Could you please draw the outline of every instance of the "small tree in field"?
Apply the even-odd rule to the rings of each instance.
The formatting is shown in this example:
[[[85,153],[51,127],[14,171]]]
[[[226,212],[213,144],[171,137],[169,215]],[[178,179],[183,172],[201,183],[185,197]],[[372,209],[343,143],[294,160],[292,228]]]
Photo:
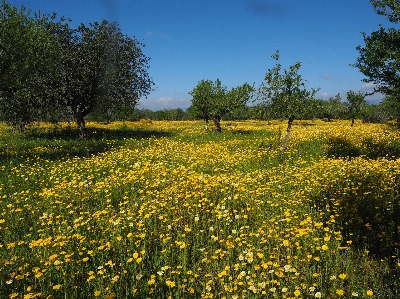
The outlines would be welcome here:
[[[364,94],[360,92],[356,93],[354,91],[351,91],[347,92],[347,99],[346,106],[347,104],[349,114],[352,121],[350,126],[354,126],[355,118],[357,118],[361,117],[362,108],[366,106],[367,104],[366,100],[365,99],[365,94]]]
[[[328,99],[327,106],[327,115],[328,121],[331,121],[332,118],[340,118],[340,117],[345,109],[344,103],[342,102],[340,92],[333,97],[331,97]]]
[[[85,117],[93,111],[103,115],[109,121],[112,114],[125,108],[134,108],[141,97],[148,95],[154,84],[147,71],[149,58],[144,55],[142,51],[143,45],[133,37],[123,35],[117,22],[110,23],[103,19],[101,23],[94,22],[88,25],[81,24],[77,29],[70,28],[67,22],[46,22],[47,29],[55,35],[60,47],[60,65],[59,70],[63,76],[63,81],[59,90],[63,105],[67,112],[73,115],[79,128],[81,138],[86,138]]]
[[[264,81],[259,88],[257,100],[259,105],[266,114],[271,118],[287,118],[288,120],[287,132],[281,150],[284,151],[288,142],[293,121],[300,115],[301,115],[306,106],[307,101],[313,98],[318,90],[312,89],[308,91],[305,87],[305,83],[298,73],[301,63],[297,62],[288,69],[282,69],[282,65],[278,63],[279,59],[279,50],[270,56],[277,61],[274,68],[268,70],[265,77]]]
[[[212,119],[218,132],[222,131],[220,124],[222,117],[236,114],[241,111],[245,110],[247,102],[248,102],[254,89],[253,87],[246,83],[235,88],[228,92],[226,87],[222,85],[221,81],[218,78],[215,82],[208,80],[201,80],[196,87],[189,93],[192,97],[191,114],[198,118],[204,119],[207,123],[209,119]]]

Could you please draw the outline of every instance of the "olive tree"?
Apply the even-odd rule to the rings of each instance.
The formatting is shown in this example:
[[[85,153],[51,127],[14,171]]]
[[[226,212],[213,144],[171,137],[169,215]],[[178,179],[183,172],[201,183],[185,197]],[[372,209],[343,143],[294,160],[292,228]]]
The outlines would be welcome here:
[[[154,84],[148,73],[148,64],[149,58],[144,55],[142,51],[143,44],[138,41],[133,37],[123,35],[117,22],[102,21],[101,23],[95,22],[88,25],[81,24],[77,29],[70,28],[66,22],[47,22],[48,30],[54,34],[60,46],[60,71],[63,77],[62,84],[59,94],[65,109],[75,117],[82,138],[86,138],[85,117],[90,113],[95,111],[108,117],[117,111],[136,106],[140,98],[148,95]]]
[[[357,118],[361,117],[362,110],[367,104],[366,100],[365,99],[365,94],[360,92],[356,93],[355,92],[350,90],[347,94],[347,102],[345,103],[348,109],[348,113],[351,119],[351,126],[354,126],[355,118]]]
[[[362,81],[374,84],[374,90],[371,94],[379,92],[385,95],[387,100],[391,101],[390,105],[395,108],[397,112],[395,116],[400,117],[400,38],[400,30],[393,28],[386,29],[380,24],[379,29],[373,32],[369,35],[362,33],[365,45],[363,46],[358,46],[359,56],[356,61],[352,66],[356,67],[367,77]],[[390,22],[397,23],[400,21],[400,4],[398,0],[370,0],[377,13],[386,17]]]
[[[56,22],[57,14],[40,16],[38,13],[33,16],[23,7],[19,10],[3,1],[0,10],[0,70],[2,75],[0,82],[0,106],[2,115],[9,124],[22,129],[27,125],[47,115],[54,117],[72,115],[76,121],[82,138],[86,138],[85,117],[95,110],[100,113],[111,114],[129,107],[134,107],[140,98],[148,95],[154,84],[148,73],[148,64],[149,58],[144,55],[142,49],[144,45],[131,36],[124,35],[116,22],[110,23],[104,20],[86,25],[82,24],[75,28],[71,28],[69,19],[61,18]]]
[[[228,116],[226,117],[232,116],[246,109],[246,105],[250,99],[254,90],[253,87],[246,83],[241,86],[239,86],[228,91],[226,86],[222,85],[221,81],[218,78],[215,82],[208,80],[201,80],[193,90],[188,93],[192,96],[191,114],[198,118],[204,119],[207,123],[209,119],[212,119],[218,132],[222,131],[220,124],[222,117]]]
[[[1,77],[0,84],[0,109],[3,117],[7,123],[21,130],[28,124],[39,120],[47,115],[56,104],[54,100],[57,91],[51,88],[61,81],[61,75],[56,72],[58,60],[58,47],[55,37],[38,23],[39,15],[31,16],[31,12],[22,7],[18,9],[7,3],[3,0],[0,6],[0,73]]]
[[[342,101],[340,93],[339,93],[334,96],[329,98],[327,104],[326,116],[328,119],[328,121],[331,121],[332,118],[340,118],[345,110],[345,107],[343,102]]]
[[[263,82],[258,89],[258,95],[256,100],[263,113],[269,116],[269,118],[288,118],[288,125],[286,131],[286,135],[280,151],[284,151],[288,142],[293,121],[303,113],[307,106],[307,102],[314,97],[318,89],[307,90],[306,83],[298,72],[301,66],[301,62],[297,62],[289,67],[289,69],[283,69],[279,62],[279,50],[270,56],[276,61],[276,65],[272,69],[268,69]]]

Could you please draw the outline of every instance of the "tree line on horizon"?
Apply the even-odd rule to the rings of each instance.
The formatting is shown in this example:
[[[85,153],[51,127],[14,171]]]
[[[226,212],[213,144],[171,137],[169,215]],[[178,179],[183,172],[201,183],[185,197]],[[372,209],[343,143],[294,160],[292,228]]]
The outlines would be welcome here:
[[[343,100],[340,93],[326,100],[320,99],[312,99],[307,103],[303,113],[299,115],[299,119],[304,120],[323,119],[329,122],[341,119],[352,121],[354,113],[350,110],[351,104],[347,100]],[[138,121],[143,119],[154,120],[168,120],[173,121],[196,120],[205,120],[194,110],[193,105],[186,109],[182,108],[166,108],[157,110],[153,110],[146,108],[140,108],[136,107],[132,109],[123,111],[114,115],[111,120],[116,121],[120,120],[127,121]],[[375,104],[371,104],[363,100],[359,112],[355,118],[367,123],[385,123],[386,121],[394,119],[390,107],[386,107],[384,103]],[[241,110],[236,110],[234,115],[227,115],[222,119],[226,121],[245,120],[271,120],[271,118],[259,112],[260,107],[256,105],[244,105]],[[87,120],[102,122],[106,123],[110,120],[100,114],[92,113]]]
[[[363,32],[365,47],[357,46],[360,55],[352,66],[357,68],[367,77],[362,81],[374,83],[374,93],[380,92],[385,96],[381,104],[371,105],[365,101],[366,94],[349,91],[343,101],[339,93],[327,100],[314,99],[318,89],[309,88],[307,82],[299,75],[300,61],[284,69],[279,62],[279,50],[270,56],[275,60],[275,66],[267,71],[262,84],[258,87],[245,83],[230,90],[219,80],[201,80],[189,93],[192,97],[192,105],[185,111],[179,108],[155,111],[137,108],[138,100],[152,92],[154,83],[148,72],[150,58],[143,54],[144,45],[133,36],[124,35],[116,22],[101,21],[72,27],[71,20],[64,17],[58,18],[56,12],[51,15],[32,14],[23,6],[19,9],[2,0],[0,7],[0,119],[20,130],[24,130],[30,124],[41,121],[55,122],[72,119],[77,123],[81,137],[86,138],[85,120],[109,122],[116,120],[136,120],[144,118],[158,120],[201,119],[214,122],[217,131],[222,131],[220,120],[259,119],[288,119],[287,138],[294,119],[325,118],[329,121],[336,118],[352,119],[351,126],[357,117],[367,122],[380,122],[400,116],[400,31],[393,28],[386,29],[382,26],[369,36]],[[400,20],[400,0],[370,0],[377,13],[386,17],[395,24]]]

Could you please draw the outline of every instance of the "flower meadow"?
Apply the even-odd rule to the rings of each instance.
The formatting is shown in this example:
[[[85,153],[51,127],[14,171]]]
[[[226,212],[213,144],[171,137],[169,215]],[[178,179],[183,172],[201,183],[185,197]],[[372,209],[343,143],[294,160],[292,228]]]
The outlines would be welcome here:
[[[286,123],[277,121],[222,122],[223,133],[213,132],[213,125],[194,121],[142,121],[135,122],[117,122],[110,124],[88,123],[91,139],[78,140],[71,136],[76,133],[73,124],[43,124],[23,135],[0,124],[0,298],[230,298],[400,298],[400,132],[390,124],[364,124],[358,121],[352,128],[349,121],[295,121],[287,148],[282,154],[280,147],[285,134]]]

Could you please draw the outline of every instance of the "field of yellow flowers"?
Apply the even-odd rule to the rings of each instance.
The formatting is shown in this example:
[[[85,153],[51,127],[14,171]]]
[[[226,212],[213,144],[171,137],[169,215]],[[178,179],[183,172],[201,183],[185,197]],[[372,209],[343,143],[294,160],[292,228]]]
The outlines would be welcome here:
[[[380,298],[400,298],[400,131],[390,125],[357,123],[352,128],[349,121],[295,121],[286,151],[281,153],[280,148],[285,132],[285,123],[260,121],[222,122],[223,133],[214,133],[212,125],[202,122],[142,121],[136,122],[118,122],[108,125],[88,123],[91,139],[77,140],[74,126],[66,123],[57,125],[43,124],[23,135],[0,123],[0,298],[83,298]]]

